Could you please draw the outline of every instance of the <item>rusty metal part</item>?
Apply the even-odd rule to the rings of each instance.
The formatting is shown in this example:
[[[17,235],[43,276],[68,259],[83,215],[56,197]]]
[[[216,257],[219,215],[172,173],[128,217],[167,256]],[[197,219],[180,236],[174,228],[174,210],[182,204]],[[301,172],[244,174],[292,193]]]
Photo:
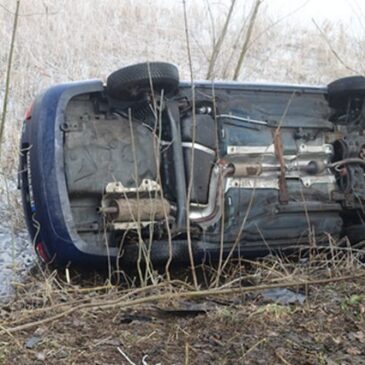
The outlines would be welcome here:
[[[127,199],[121,198],[119,199],[114,199],[109,202],[107,206],[100,207],[98,212],[105,214],[110,221],[117,222],[129,222],[148,221],[152,222],[164,219],[170,212],[170,205],[166,199],[156,198]]]
[[[262,166],[259,164],[237,163],[233,163],[234,170],[233,175],[235,177],[239,177],[256,176],[260,175],[262,171]]]
[[[286,171],[284,156],[283,149],[282,139],[281,136],[280,129],[276,129],[274,133],[273,140],[274,138],[275,154],[277,159],[280,165],[279,188],[279,202],[282,204],[287,204],[289,200],[288,191],[285,173]]]

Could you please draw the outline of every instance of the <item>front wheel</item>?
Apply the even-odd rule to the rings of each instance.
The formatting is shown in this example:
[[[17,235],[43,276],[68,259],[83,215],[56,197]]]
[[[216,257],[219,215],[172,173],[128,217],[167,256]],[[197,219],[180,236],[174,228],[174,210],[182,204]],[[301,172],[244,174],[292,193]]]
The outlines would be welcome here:
[[[349,99],[356,97],[363,98],[365,95],[365,77],[361,76],[352,76],[350,77],[341,78],[332,82],[327,86],[328,92],[328,99],[330,106],[335,108],[347,106]]]

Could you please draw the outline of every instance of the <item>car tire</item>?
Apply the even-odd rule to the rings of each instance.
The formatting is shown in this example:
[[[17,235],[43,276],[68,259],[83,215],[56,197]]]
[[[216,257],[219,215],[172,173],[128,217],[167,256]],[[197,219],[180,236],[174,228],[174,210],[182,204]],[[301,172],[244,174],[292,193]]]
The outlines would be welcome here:
[[[142,63],[129,66],[120,69],[110,74],[107,79],[106,90],[110,97],[124,101],[137,101],[144,97],[146,94],[151,92],[151,81],[153,88],[153,92],[159,93],[164,89],[164,95],[171,96],[177,89],[179,82],[179,75],[178,68],[173,64],[162,62],[152,62],[148,63]]]
[[[339,79],[332,82],[327,86],[328,92],[328,99],[331,107],[342,107],[346,105],[349,97],[356,97],[354,96],[365,97],[365,77],[361,76],[352,76]]]

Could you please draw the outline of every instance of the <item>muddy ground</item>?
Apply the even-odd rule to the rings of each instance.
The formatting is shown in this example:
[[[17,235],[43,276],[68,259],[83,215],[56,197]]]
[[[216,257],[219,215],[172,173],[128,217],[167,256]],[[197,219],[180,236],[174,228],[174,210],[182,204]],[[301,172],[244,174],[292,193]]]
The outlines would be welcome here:
[[[281,264],[279,269],[270,270],[268,263],[253,272],[247,269],[245,273],[247,279],[240,281],[241,288],[253,287],[253,292],[240,293],[236,285],[226,285],[225,289],[235,286],[234,293],[223,295],[207,295],[203,298],[193,299],[187,297],[179,298],[178,294],[190,291],[188,284],[177,281],[171,286],[163,283],[144,289],[88,288],[78,283],[70,285],[54,274],[45,277],[39,272],[31,276],[29,283],[18,284],[17,297],[2,307],[0,313],[0,364],[86,364],[112,365],[117,364],[286,364],[296,365],[305,364],[365,364],[365,270],[359,264],[352,268],[347,259],[335,269],[326,264],[298,270]],[[319,285],[298,285],[293,287],[288,284],[296,302],[289,304],[280,303],[286,298],[279,297],[279,302],[268,298],[262,290],[255,290],[255,285],[278,285],[309,280],[330,280],[340,276],[348,279]],[[158,298],[150,302],[125,308],[124,304],[134,300],[152,296]],[[31,326],[27,329],[15,328],[20,325]],[[55,315],[60,315],[59,319],[51,319]]]

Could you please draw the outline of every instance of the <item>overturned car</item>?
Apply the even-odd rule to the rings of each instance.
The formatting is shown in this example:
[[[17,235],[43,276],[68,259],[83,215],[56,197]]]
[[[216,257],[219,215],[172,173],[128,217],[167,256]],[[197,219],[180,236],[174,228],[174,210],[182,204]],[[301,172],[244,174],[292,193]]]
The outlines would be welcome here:
[[[341,79],[323,87],[206,82],[187,83],[179,81],[178,69],[173,64],[154,62],[134,65],[120,69],[109,76],[106,85],[97,80],[61,84],[50,88],[37,97],[26,116],[21,138],[20,181],[25,215],[32,242],[42,260],[62,265],[70,263],[93,265],[116,261],[133,264],[143,252],[152,262],[187,261],[190,253],[195,260],[231,255],[254,256],[315,244],[327,245],[330,240],[346,236],[354,243],[365,239],[364,215],[365,191],[365,137],[363,133],[365,122],[365,78],[358,76]]]

